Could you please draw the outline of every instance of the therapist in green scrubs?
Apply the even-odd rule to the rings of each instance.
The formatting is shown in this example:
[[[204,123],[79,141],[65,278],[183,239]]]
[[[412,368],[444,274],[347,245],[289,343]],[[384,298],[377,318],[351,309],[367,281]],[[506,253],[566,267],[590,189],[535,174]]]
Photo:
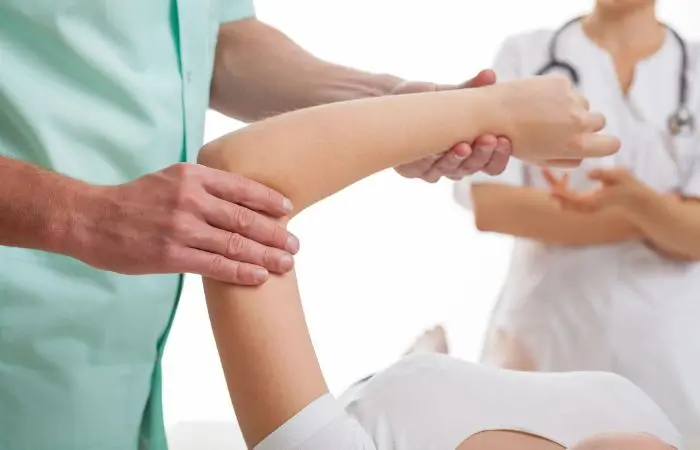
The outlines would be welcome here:
[[[160,450],[166,448],[161,401],[161,355],[181,289],[182,273],[196,273],[239,284],[258,285],[272,272],[290,271],[299,240],[274,224],[271,217],[284,215],[294,207],[279,194],[240,177],[191,164],[202,144],[205,112],[208,107],[247,122],[296,108],[363,97],[454,87],[405,82],[393,76],[366,73],[324,62],[310,55],[278,31],[254,19],[253,0],[0,0],[0,450]],[[397,168],[400,174],[433,182],[443,176],[458,178],[478,170],[499,174],[507,163],[510,147],[506,139],[483,135],[476,143],[460,144],[440,155]],[[471,86],[494,83],[493,72],[483,72]]]

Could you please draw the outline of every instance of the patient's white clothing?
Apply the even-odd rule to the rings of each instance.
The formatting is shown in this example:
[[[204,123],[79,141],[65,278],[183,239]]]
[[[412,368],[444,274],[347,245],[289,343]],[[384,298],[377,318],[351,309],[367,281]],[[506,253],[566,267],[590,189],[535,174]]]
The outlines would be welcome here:
[[[517,372],[491,368],[437,354],[422,354],[407,357],[373,378],[357,391],[345,406],[330,395],[319,398],[260,443],[255,450],[454,450],[466,439],[482,431],[495,430],[519,431],[546,438],[567,448],[589,436],[607,432],[642,432],[654,435],[676,448],[682,449],[680,435],[657,405],[634,384],[617,375],[602,372],[546,373]]]

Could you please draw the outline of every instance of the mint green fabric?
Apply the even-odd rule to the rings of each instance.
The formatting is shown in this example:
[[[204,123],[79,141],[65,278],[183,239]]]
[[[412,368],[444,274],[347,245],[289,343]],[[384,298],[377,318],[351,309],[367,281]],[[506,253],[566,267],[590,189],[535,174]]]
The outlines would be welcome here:
[[[202,140],[217,33],[220,23],[253,15],[251,0],[0,0],[0,155],[29,161],[81,180],[99,184],[120,184],[181,161],[194,161]],[[70,258],[38,251],[0,247],[0,450],[162,450],[166,448],[163,422],[160,361],[182,282],[180,275],[128,276],[97,270]]]
[[[230,1],[224,0],[219,0],[220,6],[220,13],[219,18],[221,23],[224,23],[251,17],[255,16],[255,10],[253,0]]]

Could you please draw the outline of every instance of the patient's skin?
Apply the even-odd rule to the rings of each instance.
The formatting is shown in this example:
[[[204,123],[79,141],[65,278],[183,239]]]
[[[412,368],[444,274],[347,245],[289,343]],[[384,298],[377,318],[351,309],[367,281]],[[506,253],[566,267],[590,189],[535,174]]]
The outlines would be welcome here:
[[[518,432],[502,431],[486,431],[472,436],[461,443],[457,450],[499,450],[511,448],[521,450],[560,450],[564,447],[547,439]],[[653,436],[644,434],[608,433],[588,438],[570,448],[570,450],[674,450],[674,447],[668,445]]]
[[[457,450],[501,450],[506,449],[529,450],[562,450],[564,447],[544,438],[514,431],[493,430],[478,433],[468,438],[458,446]]]
[[[588,438],[572,447],[571,450],[673,450],[674,448],[655,437],[647,434],[639,433],[634,434],[624,433],[607,433]]]
[[[604,126],[604,118],[588,111],[587,102],[575,93],[567,80],[553,77],[539,77],[471,90],[416,94],[332,104],[294,112],[256,123],[208,144],[200,154],[199,163],[222,170],[235,172],[273,188],[291,200],[296,214],[316,202],[373,173],[439,152],[458,142],[470,142],[485,133],[507,136],[513,144],[513,156],[534,160],[571,159],[612,154],[620,148],[616,138],[593,134]],[[212,327],[235,412],[248,447],[252,447],[328,390],[309,336],[294,271],[271,278],[263,285],[258,287],[233,286],[205,278],[204,285]]]
[[[200,156],[200,163],[240,173],[284,193],[295,205],[295,215],[308,206],[365,177],[384,169],[440,152],[441,145],[449,147],[455,142],[472,142],[484,129],[511,139],[514,157],[535,161],[607,156],[619,150],[620,143],[616,138],[594,133],[604,126],[605,118],[588,110],[588,101],[574,92],[566,78],[551,76],[526,79],[476,89],[402,95],[331,104],[285,114],[257,123],[207,144]]]

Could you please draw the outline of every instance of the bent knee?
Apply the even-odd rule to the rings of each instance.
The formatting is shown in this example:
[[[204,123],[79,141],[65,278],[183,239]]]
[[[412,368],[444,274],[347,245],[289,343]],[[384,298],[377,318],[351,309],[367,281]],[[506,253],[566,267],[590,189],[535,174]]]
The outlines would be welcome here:
[[[490,333],[484,352],[483,360],[486,364],[510,370],[529,371],[538,371],[539,369],[537,362],[522,338],[515,332],[503,330],[495,330]]]

